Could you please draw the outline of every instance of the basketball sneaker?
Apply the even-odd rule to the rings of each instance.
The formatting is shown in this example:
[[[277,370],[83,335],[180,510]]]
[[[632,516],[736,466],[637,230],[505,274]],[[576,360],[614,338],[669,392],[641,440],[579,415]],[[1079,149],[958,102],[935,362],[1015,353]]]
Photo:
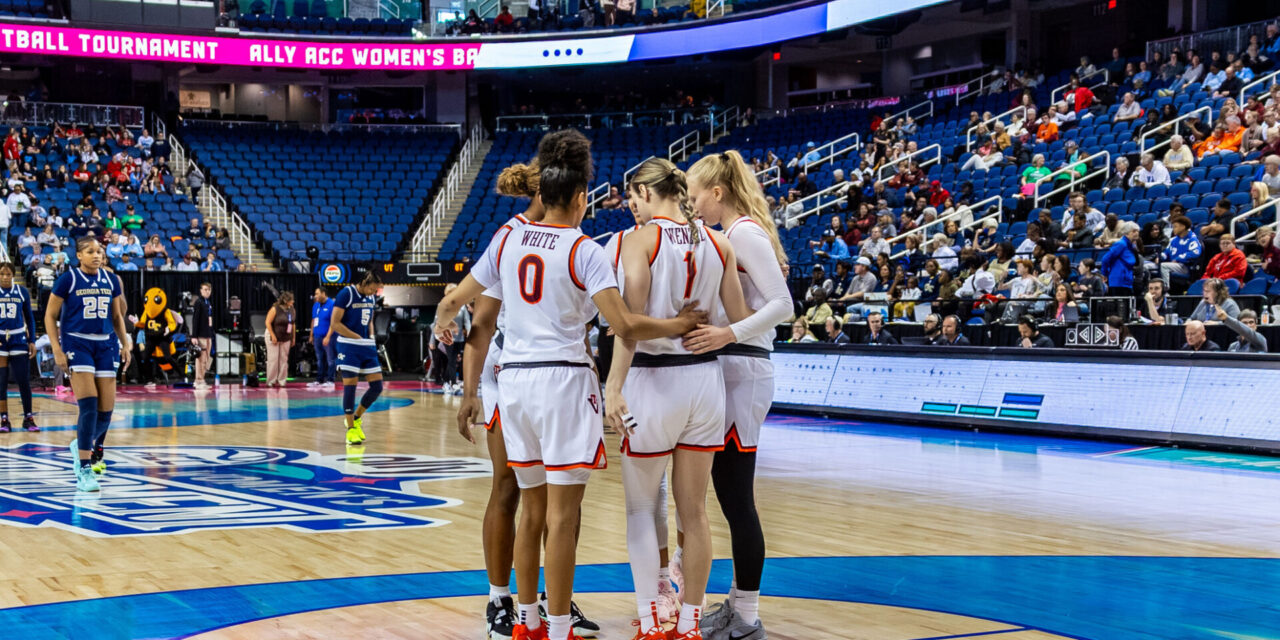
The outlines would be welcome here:
[[[40,427],[36,423],[33,417],[25,417],[23,424],[23,429],[28,432],[40,432]]]
[[[361,444],[366,440],[365,435],[361,428],[362,418],[355,418],[352,426],[347,429],[346,439],[349,444],[357,445]]]
[[[91,467],[94,472],[99,475],[105,474],[107,467],[104,458],[104,451],[102,447],[95,447],[91,454]]]
[[[100,486],[96,476],[90,465],[79,465],[76,469],[76,487],[78,492],[94,492],[100,490]]]
[[[674,628],[666,632],[666,640],[703,640],[703,636],[699,628],[692,629],[683,633],[678,633]]]
[[[678,618],[681,607],[681,603],[675,590],[669,581],[665,580],[660,580],[658,591],[658,597],[657,601],[659,622],[675,622]]]
[[[658,626],[654,626],[647,631],[637,631],[637,635],[632,640],[666,640],[667,636],[666,631],[662,628]]]
[[[513,598],[504,595],[497,604],[493,600],[489,600],[486,614],[487,626],[487,640],[510,640],[513,636],[516,617],[516,611]]]
[[[578,636],[585,638],[594,638],[599,633],[600,629],[598,624],[586,618],[575,603],[571,601],[571,622],[572,634]],[[544,628],[548,619],[546,594],[544,592],[539,595],[539,615],[544,621]]]
[[[5,417],[0,418],[0,433],[10,433],[12,430],[12,426],[9,419],[6,415]]]
[[[536,629],[530,631],[526,625],[520,624],[514,625],[512,633],[512,640],[548,640],[547,630],[547,626],[545,623]]]
[[[757,620],[754,624],[747,624],[739,612],[731,610],[726,619],[721,621],[721,625],[713,630],[708,629],[707,640],[766,640],[768,635],[764,628],[761,620]],[[704,626],[706,618],[704,618]]]
[[[681,561],[673,557],[669,563],[669,570],[672,582],[674,583],[677,597],[683,600],[684,584],[684,579]]]
[[[733,611],[732,598],[726,598],[723,603],[712,604],[704,609],[700,625],[701,629],[705,631],[708,638],[713,637],[718,630],[727,625]]]

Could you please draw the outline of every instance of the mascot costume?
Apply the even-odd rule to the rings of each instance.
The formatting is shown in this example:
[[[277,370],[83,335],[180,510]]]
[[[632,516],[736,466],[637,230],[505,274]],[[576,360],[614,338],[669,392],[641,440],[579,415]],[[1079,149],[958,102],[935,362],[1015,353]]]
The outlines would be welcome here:
[[[145,349],[144,356],[152,362],[154,368],[152,380],[156,378],[154,371],[162,372],[167,382],[168,374],[174,370],[174,356],[176,350],[172,342],[172,335],[178,327],[178,323],[173,314],[168,308],[167,294],[159,288],[151,288],[146,292],[144,302],[144,315],[135,322],[136,328],[143,330],[145,335]]]

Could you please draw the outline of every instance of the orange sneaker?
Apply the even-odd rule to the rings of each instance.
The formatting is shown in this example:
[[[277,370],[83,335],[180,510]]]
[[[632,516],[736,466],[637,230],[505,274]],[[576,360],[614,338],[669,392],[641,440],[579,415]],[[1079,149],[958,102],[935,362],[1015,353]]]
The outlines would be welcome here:
[[[632,640],[667,640],[667,633],[659,626],[655,626],[646,631],[637,631],[637,635]]]
[[[548,640],[547,631],[547,626],[544,624],[533,630],[529,630],[527,626],[518,624],[513,627],[512,640]]]
[[[683,633],[678,633],[674,628],[666,632],[666,640],[702,640],[703,637],[699,628],[695,628]]]

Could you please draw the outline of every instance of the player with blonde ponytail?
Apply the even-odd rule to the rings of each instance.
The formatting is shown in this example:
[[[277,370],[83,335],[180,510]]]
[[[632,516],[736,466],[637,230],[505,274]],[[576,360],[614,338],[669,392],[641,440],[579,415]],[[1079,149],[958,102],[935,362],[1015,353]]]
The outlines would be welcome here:
[[[707,640],[761,640],[767,636],[759,616],[759,592],[765,554],[764,538],[754,496],[756,453],[761,427],[770,407],[773,393],[773,366],[769,359],[775,327],[792,316],[792,302],[783,271],[787,260],[760,186],[738,151],[729,151],[700,158],[690,169],[688,183],[691,206],[707,225],[720,225],[736,255],[741,285],[752,315],[741,322],[717,313],[713,318],[714,325],[701,326],[684,337],[683,345],[695,354],[718,353],[726,390],[725,417],[723,428],[724,449],[716,454],[711,476],[721,508],[730,528],[735,579],[727,602],[709,608],[702,622]]]
[[[636,595],[639,629],[635,640],[701,640],[701,610],[712,559],[710,528],[704,506],[715,452],[723,448],[724,386],[720,364],[713,354],[692,355],[678,337],[639,341],[617,338],[606,388],[607,421],[623,434],[623,482],[626,494],[627,540]],[[631,311],[657,318],[673,318],[691,301],[738,321],[749,315],[737,273],[737,262],[726,238],[697,221],[687,203],[685,175],[669,161],[655,158],[643,162],[628,186],[629,205],[641,225],[619,241],[617,270],[623,297]],[[660,606],[669,600],[670,581],[660,581],[660,537],[666,536],[663,484],[670,457],[672,461],[672,491],[686,538],[686,601],[679,611],[674,634],[666,634],[661,625],[671,614]]]

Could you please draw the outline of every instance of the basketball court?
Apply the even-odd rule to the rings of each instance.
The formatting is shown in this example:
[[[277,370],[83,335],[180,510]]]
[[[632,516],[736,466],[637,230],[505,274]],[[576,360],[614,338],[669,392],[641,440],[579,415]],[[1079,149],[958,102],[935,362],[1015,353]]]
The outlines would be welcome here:
[[[44,433],[9,433],[0,449],[0,622],[13,638],[409,638],[482,639],[485,580],[479,530],[490,481],[485,448],[461,440],[452,424],[458,398],[425,391],[415,383],[394,383],[364,422],[369,441],[362,450],[344,446],[338,396],[305,390],[124,391],[107,444],[110,466],[100,495],[76,495],[67,444],[74,435],[75,408],[70,396],[36,398]],[[758,489],[769,549],[761,611],[772,638],[916,640],[950,638],[1271,638],[1280,624],[1276,527],[1280,522],[1280,461],[1255,456],[775,415],[763,431]],[[609,469],[595,474],[588,489],[579,553],[577,600],[607,638],[631,638],[633,602],[625,548],[623,497],[615,453]],[[717,558],[728,557],[728,529],[713,506]],[[731,566],[716,561],[711,592],[726,592]]]

